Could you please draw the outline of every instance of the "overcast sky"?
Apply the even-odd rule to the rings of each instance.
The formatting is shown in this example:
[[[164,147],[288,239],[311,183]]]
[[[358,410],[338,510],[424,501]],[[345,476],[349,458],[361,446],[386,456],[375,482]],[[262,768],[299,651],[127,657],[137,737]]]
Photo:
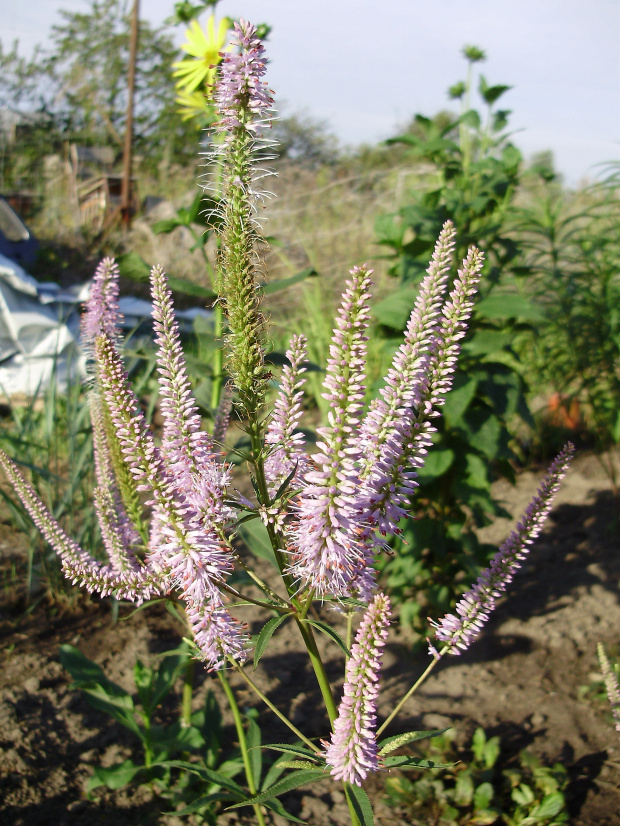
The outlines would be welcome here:
[[[570,184],[597,174],[596,164],[620,158],[620,0],[385,0],[221,0],[217,15],[242,16],[254,22],[268,22],[273,28],[268,45],[271,62],[268,80],[283,111],[288,114],[303,110],[325,121],[344,144],[372,143],[391,136],[417,112],[430,115],[450,106],[445,89],[465,76],[465,63],[459,52],[464,44],[473,44],[485,49],[489,60],[481,67],[490,84],[507,84],[513,87],[501,100],[501,107],[512,109],[511,127],[518,131],[513,138],[526,155],[552,148],[557,166]],[[27,54],[35,43],[43,43],[60,7],[76,12],[89,9],[87,0],[2,0],[0,7],[0,36],[5,46],[17,38]],[[172,11],[173,0],[141,0],[141,16],[159,25]],[[175,30],[176,41],[182,42],[183,30]]]

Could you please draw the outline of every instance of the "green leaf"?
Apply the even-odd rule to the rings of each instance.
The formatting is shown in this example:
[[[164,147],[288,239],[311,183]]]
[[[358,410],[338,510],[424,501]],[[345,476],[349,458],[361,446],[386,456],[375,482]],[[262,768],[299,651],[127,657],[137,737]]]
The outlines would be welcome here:
[[[210,302],[217,298],[217,293],[210,289],[201,285],[183,278],[168,276],[168,285],[172,291],[204,299]]]
[[[190,649],[185,645],[179,653],[171,654],[165,657],[161,663],[157,672],[151,700],[153,710],[159,706],[163,699],[168,695],[181,671],[191,659]]]
[[[397,768],[442,769],[452,768],[455,764],[453,763],[438,763],[434,761],[426,759],[412,757],[405,755],[396,755],[385,758],[384,764],[386,768]]]
[[[478,384],[477,378],[467,378],[461,374],[457,374],[454,387],[448,394],[442,412],[448,426],[455,427],[469,406],[475,395]]]
[[[441,730],[415,731],[389,737],[379,742],[380,755],[384,756],[400,747],[410,743],[433,738],[443,734],[450,729],[446,728]]]
[[[138,659],[134,667],[134,679],[138,693],[139,700],[149,717],[153,709],[150,702],[151,696],[152,684],[154,676],[153,670],[147,667]]]
[[[302,746],[276,743],[274,744],[265,744],[262,748],[278,751],[287,754],[291,754],[303,756],[317,761],[317,754],[314,752]]]
[[[245,797],[245,792],[242,787],[230,778],[203,765],[195,764],[182,761],[159,761],[153,764],[166,767],[183,769],[200,777],[202,780],[210,782],[222,787],[237,795]]]
[[[284,760],[278,762],[278,766],[284,769],[316,769],[316,764],[309,762],[311,761],[293,760],[290,761]]]
[[[484,782],[476,787],[473,797],[474,805],[475,809],[488,809],[494,797],[494,789],[492,784],[488,782]]]
[[[276,281],[269,282],[262,286],[262,290],[265,295],[270,295],[290,287],[305,280],[310,277],[317,277],[318,273],[315,268],[309,267],[290,277]]]
[[[406,326],[413,307],[415,303],[416,291],[411,286],[400,290],[390,295],[375,305],[372,309],[372,315],[379,324],[398,330],[404,330]]]
[[[519,294],[500,294],[489,296],[479,301],[476,305],[475,313],[483,318],[494,319],[503,319],[516,318],[528,321],[539,321],[545,318],[543,309]]]
[[[350,658],[351,654],[345,642],[342,638],[332,627],[325,623],[320,621],[305,618],[303,621],[311,625],[319,630],[334,641],[341,649],[346,656]]]
[[[455,456],[454,452],[449,449],[434,449],[433,447],[427,456],[424,465],[420,470],[418,476],[418,480],[421,485],[428,484],[444,474],[451,466],[454,460]]]
[[[346,789],[350,797],[353,807],[360,822],[361,826],[374,826],[374,815],[370,801],[365,791],[359,786],[352,784],[347,784]]]
[[[563,794],[560,792],[555,792],[545,796],[540,804],[535,807],[530,813],[530,817],[533,817],[543,819],[554,817],[562,811],[565,802]]]
[[[289,616],[289,614],[282,614],[272,618],[262,628],[256,643],[253,663],[255,670],[271,637],[275,631]]]
[[[206,806],[213,802],[222,801],[237,800],[240,796],[229,793],[223,793],[219,792],[200,797],[187,806],[179,810],[175,810],[167,812],[162,812],[162,814],[168,815],[183,816],[201,811]]]
[[[290,821],[304,824],[308,821],[303,821],[289,813],[289,812],[285,810],[281,802],[277,798],[265,803],[265,806],[269,809],[275,812],[282,817]]]
[[[99,766],[94,767],[94,776],[90,778],[87,784],[87,791],[91,791],[99,786],[104,785],[111,789],[119,789],[129,784],[144,767],[134,764],[132,760],[128,759],[122,763],[108,768],[99,767]]]
[[[138,282],[144,282],[150,280],[151,267],[141,256],[134,252],[130,252],[119,256],[116,259],[120,274],[125,277]]]
[[[251,770],[257,788],[260,788],[260,782],[262,771],[261,731],[256,721],[251,716],[247,716],[248,725],[248,729],[246,737]]]
[[[301,770],[293,773],[274,784],[266,790],[259,794],[233,806],[228,807],[227,811],[244,806],[263,803],[301,786],[313,783],[326,778],[328,776],[323,770],[318,769],[314,770]]]
[[[180,216],[172,218],[160,220],[154,223],[151,228],[154,234],[167,234],[182,226],[187,226],[187,222],[182,220]]]
[[[238,529],[239,534],[247,546],[248,550],[257,557],[267,560],[279,571],[279,569],[267,530],[262,521],[258,520],[253,520],[240,525]]]

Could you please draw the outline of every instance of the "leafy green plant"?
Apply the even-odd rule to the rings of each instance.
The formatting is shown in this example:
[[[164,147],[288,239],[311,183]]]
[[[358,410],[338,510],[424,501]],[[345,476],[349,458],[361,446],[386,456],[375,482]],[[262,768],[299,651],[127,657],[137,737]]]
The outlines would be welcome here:
[[[416,297],[416,288],[433,245],[433,235],[446,219],[452,220],[461,234],[456,256],[462,256],[477,237],[488,261],[481,291],[454,384],[427,465],[419,477],[419,519],[402,524],[403,534],[392,544],[397,554],[384,568],[390,593],[403,605],[400,619],[424,636],[427,616],[444,611],[475,577],[492,549],[479,543],[474,530],[487,523],[490,515],[506,514],[491,497],[491,482],[498,474],[512,478],[510,428],[518,418],[530,421],[525,395],[525,384],[513,346],[516,336],[541,314],[538,309],[518,293],[512,265],[518,249],[508,232],[508,219],[512,213],[514,194],[520,179],[521,156],[505,131],[509,112],[493,108],[509,87],[502,85],[490,86],[480,74],[477,87],[487,113],[470,107],[474,64],[484,59],[484,53],[472,46],[463,50],[469,66],[467,80],[453,86],[449,95],[461,101],[460,117],[439,116],[433,120],[417,115],[409,131],[389,142],[407,146],[411,160],[428,168],[426,184],[411,194],[411,202],[394,213],[379,216],[376,223],[378,243],[390,250],[391,273],[400,277],[402,287],[373,309],[379,335],[384,335],[387,354],[395,350],[395,332],[403,330]]]
[[[92,551],[99,544],[99,529],[92,502],[93,463],[89,408],[85,392],[78,377],[71,381],[71,368],[69,364],[69,381],[66,392],[59,391],[54,373],[48,386],[38,391],[24,403],[8,398],[8,415],[0,431],[0,447],[13,453],[19,453],[19,465],[29,473],[32,484],[63,527],[74,534],[82,546]],[[36,593],[53,598],[69,588],[61,574],[56,555],[50,553],[13,491],[0,487],[0,495],[7,506],[10,524],[28,536],[25,600],[27,606]]]
[[[222,788],[227,786],[243,768],[241,758],[232,750],[226,759],[221,759],[225,740],[219,706],[212,691],[208,690],[204,707],[196,712],[191,712],[191,681],[193,666],[190,647],[186,645],[165,655],[157,668],[148,667],[138,660],[133,671],[135,696],[106,677],[104,670],[71,645],[62,645],[60,651],[61,663],[73,678],[73,685],[81,690],[92,707],[109,715],[135,736],[142,750],[141,760],[128,759],[110,767],[95,766],[86,788],[89,793],[102,785],[116,790],[132,783],[149,784],[173,805],[183,804],[188,800],[199,801],[190,811],[201,813],[208,823],[215,823],[215,803]],[[181,675],[185,677],[180,716],[171,723],[158,722],[159,713]],[[192,771],[172,774],[181,765],[174,762],[177,757],[188,759],[191,754],[198,758],[198,762],[189,764]]]
[[[517,228],[522,237],[520,265],[528,277],[528,289],[544,312],[540,324],[520,341],[522,356],[530,369],[533,390],[548,399],[553,393],[568,409],[572,404],[578,418],[574,426],[582,426],[593,438],[616,493],[618,489],[618,470],[611,455],[603,457],[604,452],[620,445],[620,244],[615,230],[620,216],[620,171],[613,166],[605,179],[572,196],[562,191],[554,177],[542,170],[530,194],[529,203],[521,208]]]
[[[564,794],[567,781],[566,771],[560,763],[550,767],[543,766],[538,759],[526,751],[519,753],[517,767],[500,768],[500,737],[487,738],[483,729],[478,728],[473,735],[470,749],[464,754],[454,749],[449,733],[429,741],[428,754],[442,762],[453,761],[451,765],[437,772],[414,774],[413,778],[400,776],[387,778],[386,787],[390,804],[408,813],[412,824],[426,824],[431,822],[439,826],[490,826],[501,823],[507,826],[554,826],[568,822]]]

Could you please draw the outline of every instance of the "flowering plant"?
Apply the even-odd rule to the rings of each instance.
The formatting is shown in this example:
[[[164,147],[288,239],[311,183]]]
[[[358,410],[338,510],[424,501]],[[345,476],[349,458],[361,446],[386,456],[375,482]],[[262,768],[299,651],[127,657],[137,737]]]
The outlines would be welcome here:
[[[196,657],[219,676],[234,717],[247,780],[247,790],[222,776],[220,797],[236,807],[252,805],[258,824],[264,824],[264,807],[283,813],[278,794],[330,775],[343,782],[353,824],[372,824],[372,807],[361,785],[368,775],[386,767],[421,765],[415,758],[390,754],[399,747],[433,733],[412,732],[380,740],[380,736],[421,681],[408,691],[380,727],[376,723],[382,652],[390,626],[390,600],[377,584],[375,559],[404,516],[452,378],[483,263],[483,254],[471,246],[451,285],[450,271],[456,231],[449,221],[444,225],[398,351],[379,396],[365,409],[364,373],[372,271],[365,265],[351,269],[335,324],[324,383],[329,412],[314,453],[308,452],[300,429],[306,343],[302,336],[293,337],[272,414],[265,408],[271,375],[265,362],[265,332],[256,249],[261,236],[256,207],[261,198],[256,158],[264,159],[273,101],[265,81],[266,59],[254,26],[242,20],[234,29],[236,50],[224,55],[216,95],[220,140],[216,142],[222,177],[220,274],[227,325],[227,367],[236,407],[250,439],[246,457],[256,497],[252,500],[235,490],[223,443],[232,397],[227,393],[212,435],[205,432],[193,400],[166,275],[158,266],[151,273],[163,434],[158,444],[143,416],[123,366],[119,326],[117,266],[108,258],[98,268],[83,322],[83,338],[91,358],[91,407],[97,482],[94,499],[108,560],[105,564],[85,553],[59,526],[8,457],[0,452],[0,463],[31,516],[61,558],[66,575],[90,590],[141,603],[156,595],[169,597],[182,607]],[[328,742],[310,740],[269,700],[243,667],[251,648],[246,626],[236,615],[249,603],[274,614],[260,633],[253,658],[256,664],[277,627],[289,619],[296,624],[313,666],[332,730]],[[453,613],[435,623],[437,643],[429,645],[432,658],[423,678],[444,655],[463,651],[477,635],[539,530],[570,461],[573,446],[567,446],[554,463],[524,518]],[[259,790],[239,710],[225,674],[233,668],[295,735],[297,743],[271,746],[296,758],[285,765],[294,771],[265,789]],[[280,585],[266,584],[232,543],[241,523],[254,519],[264,522],[281,577]],[[337,705],[313,634],[317,627],[339,640],[347,658],[342,701]],[[307,616],[315,601],[330,603],[347,615],[349,632],[344,642],[330,626]],[[234,568],[242,568],[260,592],[240,593],[229,580]],[[362,608],[364,612],[351,646],[353,615]]]

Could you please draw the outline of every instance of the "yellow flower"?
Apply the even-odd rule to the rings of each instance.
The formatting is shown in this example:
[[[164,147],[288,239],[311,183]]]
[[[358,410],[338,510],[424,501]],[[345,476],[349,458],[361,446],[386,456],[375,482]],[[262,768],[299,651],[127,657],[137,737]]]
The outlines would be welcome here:
[[[231,44],[225,47],[228,31],[232,26],[232,21],[226,17],[221,20],[216,32],[214,14],[208,18],[205,32],[196,20],[192,21],[185,34],[187,42],[183,44],[182,49],[192,56],[173,63],[173,76],[177,78],[176,87],[180,95],[186,93],[190,94],[196,91],[199,87],[203,86],[205,94],[209,95],[215,80],[216,67],[221,61],[220,52],[232,50]]]

